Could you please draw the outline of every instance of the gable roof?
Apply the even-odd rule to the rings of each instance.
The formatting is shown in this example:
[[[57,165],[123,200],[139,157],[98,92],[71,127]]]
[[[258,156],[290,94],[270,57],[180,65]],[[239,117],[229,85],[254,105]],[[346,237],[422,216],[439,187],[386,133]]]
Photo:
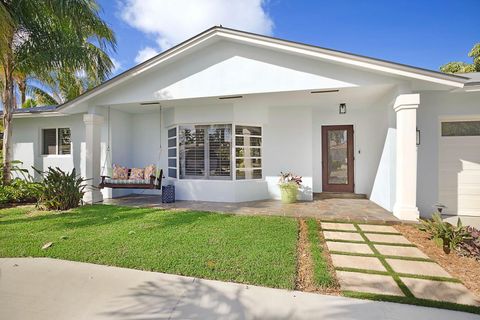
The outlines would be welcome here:
[[[463,87],[470,79],[467,77],[454,75],[379,59],[364,56],[331,49],[252,33],[218,26],[214,26],[191,38],[133,67],[86,92],[76,98],[57,107],[58,111],[72,107],[89,99],[121,83],[146,71],[179,54],[184,52],[205,41],[212,38],[217,37],[250,43],[254,45],[267,47],[306,55],[345,64],[412,78],[446,85],[459,88]]]

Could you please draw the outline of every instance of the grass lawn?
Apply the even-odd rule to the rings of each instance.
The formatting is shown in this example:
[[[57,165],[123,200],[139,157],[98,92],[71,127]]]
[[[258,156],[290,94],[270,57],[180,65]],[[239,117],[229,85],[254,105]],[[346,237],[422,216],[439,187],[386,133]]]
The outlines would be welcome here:
[[[80,207],[72,211],[60,213],[52,212],[38,212],[32,207],[22,207],[0,210],[0,257],[48,257],[184,275],[288,289],[294,289],[296,269],[296,248],[298,227],[296,219],[281,217],[243,216],[192,211],[180,212],[143,208],[131,208],[102,205]],[[54,242],[53,246],[45,250],[40,249],[46,242]]]

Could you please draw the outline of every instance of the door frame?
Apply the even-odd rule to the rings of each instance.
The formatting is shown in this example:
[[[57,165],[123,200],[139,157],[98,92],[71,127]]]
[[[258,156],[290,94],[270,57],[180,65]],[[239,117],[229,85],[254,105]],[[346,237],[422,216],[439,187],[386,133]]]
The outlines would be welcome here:
[[[322,192],[339,192],[354,193],[355,184],[354,181],[354,135],[354,125],[326,125],[322,127]],[[328,184],[328,143],[327,139],[329,130],[347,130],[347,147],[348,169],[348,184]]]

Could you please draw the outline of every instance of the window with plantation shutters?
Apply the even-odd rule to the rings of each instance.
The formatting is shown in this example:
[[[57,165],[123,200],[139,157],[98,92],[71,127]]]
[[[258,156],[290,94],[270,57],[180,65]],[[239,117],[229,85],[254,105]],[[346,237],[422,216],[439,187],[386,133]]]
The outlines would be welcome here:
[[[202,126],[185,126],[180,128],[179,146],[180,166],[180,178],[206,178],[205,153],[205,134],[206,128]]]
[[[179,145],[180,179],[231,179],[232,175],[231,165],[232,139],[232,125],[220,124],[218,125],[201,125],[179,126]]]
[[[200,179],[223,180],[232,180],[235,176],[237,180],[262,179],[262,128],[257,126],[246,126],[227,124],[215,124],[213,125],[183,125],[169,130],[168,138],[170,143],[169,148],[169,171],[176,172],[176,146],[175,142],[178,134],[178,155],[179,165],[178,170],[180,179]],[[168,175],[175,178],[176,174]]]

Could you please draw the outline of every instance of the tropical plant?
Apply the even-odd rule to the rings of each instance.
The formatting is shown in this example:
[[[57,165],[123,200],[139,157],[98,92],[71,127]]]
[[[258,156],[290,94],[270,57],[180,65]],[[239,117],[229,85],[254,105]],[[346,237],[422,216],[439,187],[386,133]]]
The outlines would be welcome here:
[[[480,260],[480,230],[470,226],[466,227],[466,229],[467,234],[468,232],[468,237],[461,243],[460,244],[457,249],[460,255],[473,257],[474,258],[478,260]]]
[[[447,254],[452,250],[455,250],[463,241],[469,237],[468,233],[459,218],[456,226],[442,220],[440,213],[434,213],[431,220],[420,220],[420,224],[419,229],[428,233],[429,233],[430,237],[437,245],[442,247]]]
[[[476,43],[467,55],[473,59],[473,63],[458,62],[451,62],[444,65],[440,67],[440,71],[447,73],[463,73],[476,72],[480,72],[480,43]]]
[[[64,171],[59,168],[55,168],[49,167],[47,171],[43,172],[35,169],[43,178],[40,184],[40,193],[37,204],[40,209],[47,210],[66,210],[77,207],[79,206],[84,194],[85,184],[86,180],[77,174],[74,168],[70,173]]]
[[[3,143],[3,183],[7,185],[10,181],[11,157],[12,115],[16,105],[14,90],[16,75],[24,75],[17,83],[25,83],[27,75],[33,75],[40,79],[47,78],[50,74],[59,72],[72,73],[83,70],[88,74],[94,75],[98,79],[103,80],[108,77],[113,66],[112,62],[108,56],[107,51],[115,48],[115,38],[113,32],[99,16],[99,8],[95,0],[1,0],[0,5],[0,62],[2,74],[0,79],[2,90],[4,136]]]
[[[286,172],[286,173],[281,172],[279,182],[280,185],[287,184],[292,184],[296,186],[298,189],[299,185],[300,187],[302,182],[302,177],[300,176],[298,176],[290,172]]]

